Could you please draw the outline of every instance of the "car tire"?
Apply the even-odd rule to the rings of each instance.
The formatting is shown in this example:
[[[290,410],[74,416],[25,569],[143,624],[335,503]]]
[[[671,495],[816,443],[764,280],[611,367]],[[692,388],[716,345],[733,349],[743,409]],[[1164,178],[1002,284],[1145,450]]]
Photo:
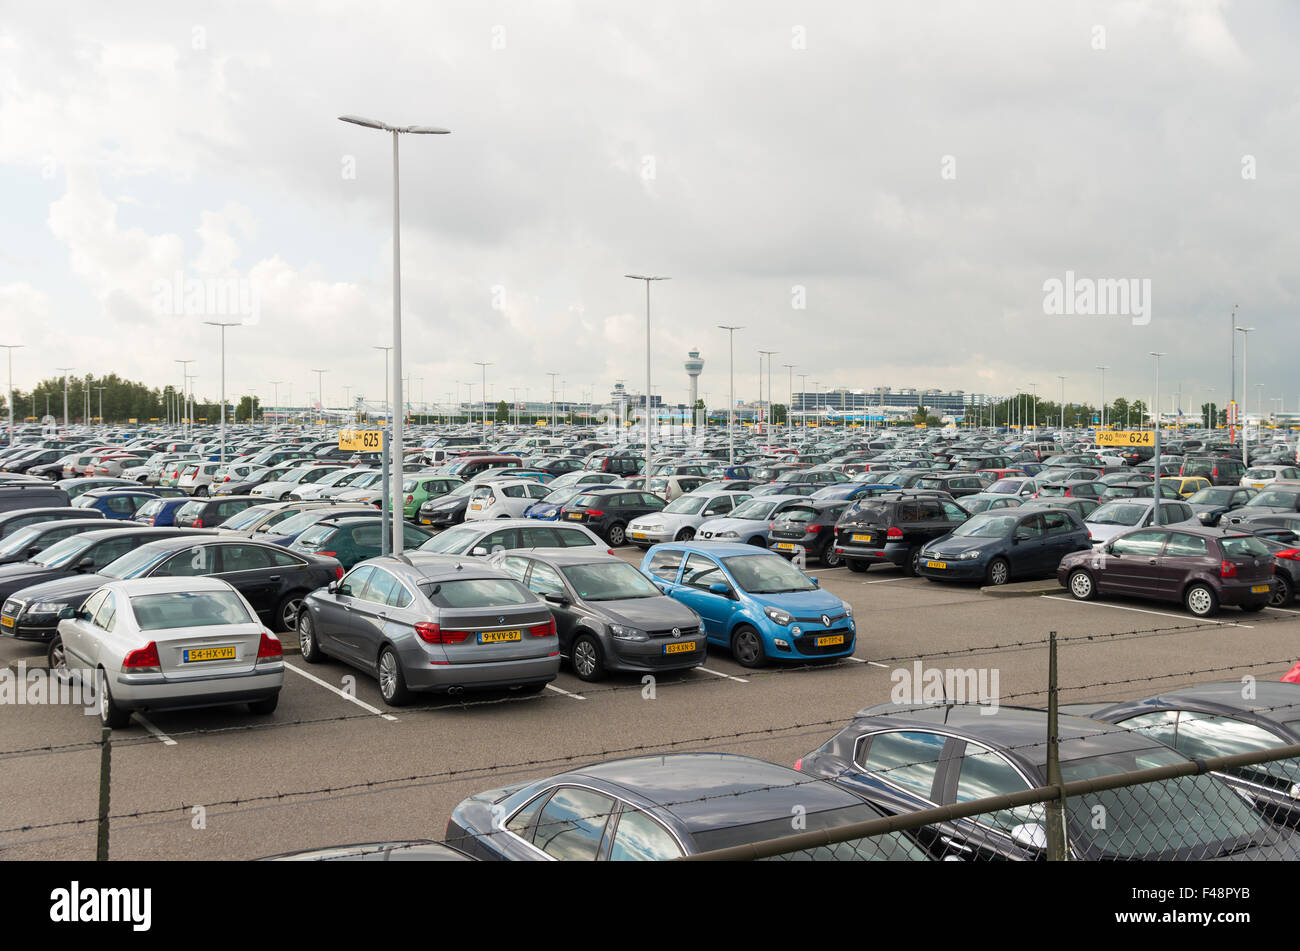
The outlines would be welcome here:
[[[607,539],[611,546],[618,547],[624,544],[626,540],[625,530],[622,523],[616,522],[609,527]]]
[[[749,668],[758,668],[766,665],[767,660],[762,638],[758,631],[751,626],[742,623],[733,633],[731,640],[731,648],[734,659],[743,666]]]
[[[204,485],[205,486],[200,486],[195,490],[194,495],[198,497],[207,497],[209,493],[208,487]]]
[[[1009,564],[1005,558],[995,558],[990,564],[986,574],[986,584],[989,586],[999,586],[1004,585],[1010,580],[1010,568]]]
[[[902,571],[905,576],[911,577],[919,575],[920,550],[919,546],[909,549],[907,556],[902,567]]]
[[[60,680],[66,682],[70,679],[71,673],[66,663],[66,659],[60,635],[56,634],[47,647],[47,667]]]
[[[296,630],[297,619],[302,610],[303,592],[291,592],[282,599],[276,609],[275,618],[275,633],[289,633]]]
[[[846,559],[847,566],[852,573],[865,573],[869,567],[867,563],[859,559]]]
[[[571,664],[576,675],[585,682],[594,682],[604,679],[605,669],[599,643],[592,635],[584,634],[577,637],[573,642],[570,653]]]
[[[695,529],[690,527],[685,527],[677,533],[674,540],[678,542],[689,542],[693,540],[695,536]]]
[[[1186,609],[1196,617],[1207,618],[1217,613],[1219,605],[1217,595],[1208,585],[1201,583],[1194,583],[1188,587],[1184,593],[1183,599]]]
[[[101,693],[99,707],[101,723],[111,729],[118,729],[126,727],[130,720],[131,712],[119,706],[112,697],[108,684],[108,678],[106,672],[101,668],[97,671],[100,676],[100,687]]]
[[[319,662],[324,658],[316,637],[314,626],[314,621],[309,610],[304,608],[300,613],[296,627],[302,659],[306,662],[314,664]]]
[[[1272,607],[1281,607],[1290,603],[1295,598],[1295,588],[1289,577],[1279,574],[1274,576],[1274,584],[1268,605]]]
[[[1089,571],[1082,569],[1076,569],[1067,577],[1067,587],[1073,597],[1082,601],[1091,601],[1097,597],[1097,588],[1095,580]]]
[[[404,705],[410,701],[410,692],[406,685],[399,658],[391,647],[384,647],[380,653],[378,661],[378,677],[381,696],[387,705],[395,707]]]
[[[262,716],[269,715],[275,712],[278,705],[279,694],[278,692],[270,697],[257,701],[249,702],[248,707],[251,714]]]
[[[823,567],[827,569],[834,569],[840,567],[844,564],[844,557],[835,552],[834,539],[827,542],[822,548],[819,555],[819,559]]]

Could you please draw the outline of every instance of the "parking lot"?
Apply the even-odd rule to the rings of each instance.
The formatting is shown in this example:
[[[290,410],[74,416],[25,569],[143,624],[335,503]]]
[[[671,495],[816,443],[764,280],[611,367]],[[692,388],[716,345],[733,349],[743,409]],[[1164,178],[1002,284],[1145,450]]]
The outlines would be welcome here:
[[[823,742],[857,709],[890,700],[894,673],[919,661],[927,668],[975,668],[995,679],[1000,704],[1042,706],[1046,701],[1048,632],[1057,632],[1062,703],[1130,697],[1186,684],[1249,676],[1276,681],[1295,661],[1298,610],[1270,608],[1249,616],[1230,608],[1208,621],[1147,601],[1074,602],[1063,590],[1021,597],[991,596],[972,586],[939,584],[883,567],[862,574],[811,567],[808,572],[853,606],[859,633],[853,658],[811,666],[745,669],[719,648],[700,669],[644,680],[619,674],[600,684],[584,683],[566,669],[542,694],[526,697],[496,693],[460,699],[422,699],[407,708],[386,708],[374,680],[332,660],[312,665],[292,653],[279,708],[268,718],[252,717],[240,708],[158,713],[113,733],[111,854],[114,859],[249,858],[340,843],[440,837],[456,803],[476,792],[600,759],[651,752],[725,749],[788,765]],[[98,719],[75,706],[11,706],[0,721],[0,793],[9,805],[0,824],[0,855],[7,859],[84,859],[94,857],[100,757]],[[0,640],[0,664],[44,666],[44,652],[23,643]],[[622,547],[620,557],[639,563],[640,550]]]

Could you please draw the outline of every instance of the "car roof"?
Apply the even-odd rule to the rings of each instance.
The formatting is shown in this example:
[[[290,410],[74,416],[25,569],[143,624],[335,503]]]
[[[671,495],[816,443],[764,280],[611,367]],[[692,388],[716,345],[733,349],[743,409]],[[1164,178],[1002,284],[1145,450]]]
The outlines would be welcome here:
[[[196,575],[180,577],[160,577],[129,579],[119,579],[108,582],[104,585],[129,596],[134,595],[157,593],[185,593],[200,591],[235,590],[232,586],[223,579],[213,576]]]
[[[783,557],[771,550],[743,543],[700,541],[685,541],[663,543],[654,546],[649,550],[668,549],[700,553],[722,558],[744,555],[769,555],[779,558]]]
[[[359,564],[375,564],[421,581],[439,582],[443,581],[490,578],[509,578],[510,576],[489,564],[485,559],[472,557],[421,552],[417,550],[398,555],[387,555],[365,560]]]
[[[620,558],[594,546],[586,546],[579,548],[544,548],[508,550],[500,553],[504,556],[519,556],[532,557],[558,567],[562,566],[601,563],[618,563],[629,564]]]
[[[574,770],[558,778],[591,778],[629,791],[671,814],[692,833],[779,818],[788,818],[796,805],[809,813],[860,805],[865,802],[852,792],[825,781],[810,781],[809,777],[786,767],[755,758],[729,753],[677,753],[607,761]]]

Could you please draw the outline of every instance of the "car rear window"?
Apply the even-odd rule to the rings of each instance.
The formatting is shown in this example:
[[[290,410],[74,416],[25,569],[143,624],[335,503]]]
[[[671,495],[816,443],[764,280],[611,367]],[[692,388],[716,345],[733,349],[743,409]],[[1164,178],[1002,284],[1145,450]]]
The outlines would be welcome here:
[[[1270,555],[1270,550],[1261,540],[1252,535],[1242,535],[1240,536],[1231,536],[1220,539],[1220,545],[1225,555],[1230,558],[1253,558]]]
[[[435,606],[449,608],[477,608],[529,604],[538,600],[537,596],[513,579],[469,579],[421,585],[421,591]]]
[[[209,592],[177,592],[131,597],[130,602],[141,631],[169,630],[190,627],[236,625],[254,622],[241,597],[233,591],[213,591]]]

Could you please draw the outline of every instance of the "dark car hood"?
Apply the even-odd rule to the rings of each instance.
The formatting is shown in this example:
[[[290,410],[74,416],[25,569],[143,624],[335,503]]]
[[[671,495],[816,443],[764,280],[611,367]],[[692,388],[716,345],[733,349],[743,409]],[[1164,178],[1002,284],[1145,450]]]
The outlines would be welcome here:
[[[694,627],[700,623],[695,612],[683,604],[666,596],[593,602],[585,602],[588,608],[605,615],[613,622],[644,630],[661,630],[676,627]]]
[[[1006,543],[1006,538],[966,536],[961,537],[947,536],[923,546],[925,550],[947,555],[959,554],[969,550],[978,549],[1000,545]]]
[[[52,578],[62,577],[68,570],[63,568],[50,568],[22,562],[0,566],[0,597],[5,597],[21,589]]]
[[[101,586],[113,579],[97,574],[79,574],[40,583],[18,590],[27,601],[44,600],[56,600],[74,602],[79,595],[83,600]]]

